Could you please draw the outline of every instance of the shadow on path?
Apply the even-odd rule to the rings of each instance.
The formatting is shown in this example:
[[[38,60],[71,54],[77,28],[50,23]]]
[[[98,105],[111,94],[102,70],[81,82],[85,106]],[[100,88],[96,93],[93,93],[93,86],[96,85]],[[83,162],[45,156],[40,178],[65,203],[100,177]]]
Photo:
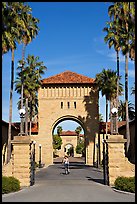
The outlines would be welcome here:
[[[39,169],[41,170],[36,173],[36,180],[39,184],[39,182],[44,182],[50,180],[61,181],[65,180],[69,181],[73,181],[73,182],[77,180],[82,181],[88,181],[89,183],[92,181],[97,183],[104,184],[103,176],[103,172],[102,169],[97,168],[90,165],[86,165],[82,158],[71,158],[69,159],[70,163],[69,167],[70,173],[66,175],[65,172],[64,166],[62,163],[62,158],[56,158],[58,159],[54,159],[54,161],[53,165],[49,165],[47,168]]]

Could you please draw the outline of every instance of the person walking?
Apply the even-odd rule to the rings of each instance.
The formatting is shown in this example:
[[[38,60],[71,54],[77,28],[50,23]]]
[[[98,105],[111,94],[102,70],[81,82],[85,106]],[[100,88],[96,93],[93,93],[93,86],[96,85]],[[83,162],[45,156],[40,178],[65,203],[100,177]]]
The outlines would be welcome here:
[[[65,174],[69,174],[70,173],[69,166],[69,160],[68,156],[64,156],[63,162],[62,163],[64,164]]]

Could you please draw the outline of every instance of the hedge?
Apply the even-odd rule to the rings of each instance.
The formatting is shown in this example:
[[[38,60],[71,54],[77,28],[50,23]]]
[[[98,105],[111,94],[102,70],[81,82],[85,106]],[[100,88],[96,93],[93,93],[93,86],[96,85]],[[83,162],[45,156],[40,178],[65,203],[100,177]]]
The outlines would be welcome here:
[[[20,181],[14,177],[12,176],[6,177],[8,176],[2,176],[2,194],[6,194],[12,192],[19,191],[20,189]]]
[[[119,190],[130,192],[135,193],[135,176],[133,177],[126,177],[120,176],[122,177],[117,177],[114,183],[115,188]]]

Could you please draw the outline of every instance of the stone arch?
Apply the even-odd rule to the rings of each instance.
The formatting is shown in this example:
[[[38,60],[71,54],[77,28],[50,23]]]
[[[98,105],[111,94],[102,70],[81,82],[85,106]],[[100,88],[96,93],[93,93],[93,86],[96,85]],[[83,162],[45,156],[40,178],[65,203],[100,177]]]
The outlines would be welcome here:
[[[71,115],[65,115],[67,116],[63,116],[59,118],[53,123],[52,128],[52,134],[53,134],[55,127],[61,122],[67,120],[71,120],[76,122],[80,124],[83,129],[85,135],[86,130],[86,126],[85,125],[82,121],[82,120],[75,116]]]
[[[42,144],[42,162],[46,165],[53,164],[53,154],[52,135],[55,125],[59,124],[62,121],[67,119],[75,121],[80,124],[84,131],[86,151],[86,159],[85,163],[93,166],[94,148],[94,143],[95,137],[99,130],[98,111],[98,104],[99,94],[94,83],[94,79],[70,71],[66,71],[57,75],[41,80],[42,85],[43,86],[39,88],[38,93],[39,109],[38,107],[39,129],[38,134],[35,138],[37,146],[38,144]],[[38,158],[38,155],[35,156]]]
[[[84,139],[85,141],[85,137],[86,127],[83,121],[79,118],[75,116],[71,115],[68,115],[60,117],[56,120],[55,120],[51,128],[51,134],[53,135],[55,129],[60,122],[67,120],[75,121],[76,122],[82,127],[84,134]],[[73,139],[71,140],[72,144],[71,144],[73,147],[73,156],[78,156],[76,157],[82,156],[76,153],[77,140],[77,136],[73,136]],[[60,137],[63,139],[63,143],[61,147],[61,149],[62,150],[58,151],[60,157],[64,156],[65,154],[64,150],[64,146],[66,146],[66,145],[71,143],[66,141],[65,140],[65,144],[64,141],[63,137]]]

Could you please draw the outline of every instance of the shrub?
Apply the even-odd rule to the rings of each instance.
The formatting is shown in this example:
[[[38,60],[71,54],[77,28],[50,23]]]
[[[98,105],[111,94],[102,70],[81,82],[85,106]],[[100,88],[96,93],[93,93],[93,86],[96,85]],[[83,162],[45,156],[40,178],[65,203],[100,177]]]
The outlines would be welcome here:
[[[117,177],[117,178],[114,183],[115,188],[119,190],[130,192],[133,192],[134,194],[135,190],[135,177],[126,177],[120,176],[122,177]]]
[[[14,177],[12,176],[8,177],[6,176],[2,176],[2,194],[4,194],[17,191],[20,190],[20,181]]]

